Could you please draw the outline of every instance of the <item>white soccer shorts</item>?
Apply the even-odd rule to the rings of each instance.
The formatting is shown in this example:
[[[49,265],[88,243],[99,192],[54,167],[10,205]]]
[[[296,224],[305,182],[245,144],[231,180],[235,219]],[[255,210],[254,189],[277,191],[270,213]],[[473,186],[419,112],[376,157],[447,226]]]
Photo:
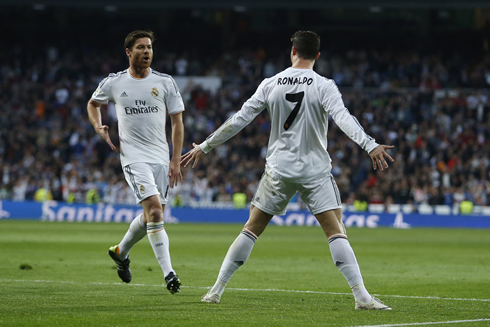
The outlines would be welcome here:
[[[159,195],[161,203],[163,205],[167,204],[167,199],[169,187],[169,179],[168,175],[169,169],[169,165],[160,164],[138,163],[133,163],[123,167],[124,174],[127,182],[134,194],[138,204],[145,199],[153,195]]]
[[[286,208],[289,202],[296,192],[300,193],[302,199],[308,206],[313,215],[319,214],[326,211],[335,209],[342,208],[340,194],[333,176],[329,173],[323,177],[308,182],[286,179],[276,173],[267,166],[261,179],[257,190],[252,200],[252,205],[267,213],[280,216],[286,214]]]

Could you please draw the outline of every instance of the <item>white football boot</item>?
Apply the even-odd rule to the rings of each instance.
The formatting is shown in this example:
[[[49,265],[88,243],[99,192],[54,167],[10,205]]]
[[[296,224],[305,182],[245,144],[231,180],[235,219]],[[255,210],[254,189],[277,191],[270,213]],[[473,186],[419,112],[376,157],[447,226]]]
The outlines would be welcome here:
[[[202,296],[201,301],[204,302],[218,304],[220,301],[220,295],[216,293],[211,294],[210,292],[209,292]]]
[[[358,310],[392,310],[392,308],[386,305],[380,300],[377,298],[373,297],[371,301],[368,303],[364,303],[360,301],[355,301],[355,309]]]

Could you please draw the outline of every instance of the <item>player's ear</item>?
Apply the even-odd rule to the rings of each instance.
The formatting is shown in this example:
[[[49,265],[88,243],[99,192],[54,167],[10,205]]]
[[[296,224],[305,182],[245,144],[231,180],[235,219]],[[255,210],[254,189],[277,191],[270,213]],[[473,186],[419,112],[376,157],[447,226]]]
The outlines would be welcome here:
[[[315,60],[319,60],[318,59],[320,56],[320,52],[318,52],[318,54],[316,56]]]
[[[293,45],[292,48],[291,52],[293,56],[297,54],[297,51],[295,47]]]
[[[128,57],[129,59],[131,56],[131,52],[129,48],[126,48],[126,54]]]

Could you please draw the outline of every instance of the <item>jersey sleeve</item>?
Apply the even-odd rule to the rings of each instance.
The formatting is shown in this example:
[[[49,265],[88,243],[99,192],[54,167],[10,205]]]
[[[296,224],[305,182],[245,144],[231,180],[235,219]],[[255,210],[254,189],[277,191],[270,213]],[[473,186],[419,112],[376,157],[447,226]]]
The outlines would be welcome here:
[[[167,91],[165,101],[167,107],[167,111],[169,115],[174,115],[179,113],[185,110],[182,98],[177,85],[175,81],[172,77],[170,77],[170,81],[167,85]]]
[[[108,101],[113,100],[111,89],[110,76],[102,80],[99,84],[97,88],[92,95],[92,99],[98,103],[105,104],[109,103],[108,102]]]
[[[253,120],[266,106],[266,90],[267,78],[258,87],[254,95],[245,102],[240,110],[232,116],[204,141],[200,146],[201,150],[205,153],[207,153],[217,146],[223,143],[235,135]]]
[[[329,80],[324,84],[324,88],[321,91],[323,96],[322,100],[322,104],[327,113],[330,114],[335,122],[339,127],[348,137],[359,145],[363,149],[369,153],[380,144],[375,143],[375,139],[368,135],[360,124],[356,117],[350,114],[343,102],[340,91],[334,82]]]

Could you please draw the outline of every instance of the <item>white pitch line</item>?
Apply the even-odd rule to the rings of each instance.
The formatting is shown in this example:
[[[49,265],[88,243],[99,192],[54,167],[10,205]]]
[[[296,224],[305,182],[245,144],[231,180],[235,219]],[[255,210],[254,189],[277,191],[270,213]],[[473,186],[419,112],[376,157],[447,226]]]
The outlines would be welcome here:
[[[132,286],[155,287],[161,287],[165,285],[138,284],[112,283],[91,282],[89,283],[84,283],[72,281],[59,281],[37,280],[26,280],[4,279],[0,279],[0,282],[25,282],[48,283],[82,284],[103,285],[125,285]],[[252,291],[275,292],[288,292],[292,293],[315,294],[338,295],[352,295],[352,293],[331,292],[313,291],[290,290],[280,289],[258,289],[236,288],[227,288],[227,290],[242,291]],[[465,301],[490,302],[490,299],[462,298],[452,298],[429,296],[413,296],[393,295],[389,295],[373,294],[374,296],[387,297],[406,298],[417,299],[440,300]],[[186,286],[181,286],[181,288],[202,289],[210,289],[210,287]]]
[[[259,291],[282,292],[305,293],[319,294],[338,295],[352,295],[352,293],[325,292],[315,291],[303,291],[295,290],[273,289],[253,289],[231,288],[227,288],[227,290],[250,291]],[[417,296],[390,295],[371,294],[375,296],[388,297],[408,298],[417,299],[433,299],[444,300],[467,301],[473,301],[490,302],[490,299],[463,298],[450,298],[430,296],[429,297]]]
[[[434,322],[410,323],[394,324],[373,325],[353,326],[354,327],[387,327],[406,326],[415,326],[426,325],[445,324],[466,323],[476,322],[489,321],[490,321],[490,318],[486,318],[484,319],[463,320],[448,321]]]

